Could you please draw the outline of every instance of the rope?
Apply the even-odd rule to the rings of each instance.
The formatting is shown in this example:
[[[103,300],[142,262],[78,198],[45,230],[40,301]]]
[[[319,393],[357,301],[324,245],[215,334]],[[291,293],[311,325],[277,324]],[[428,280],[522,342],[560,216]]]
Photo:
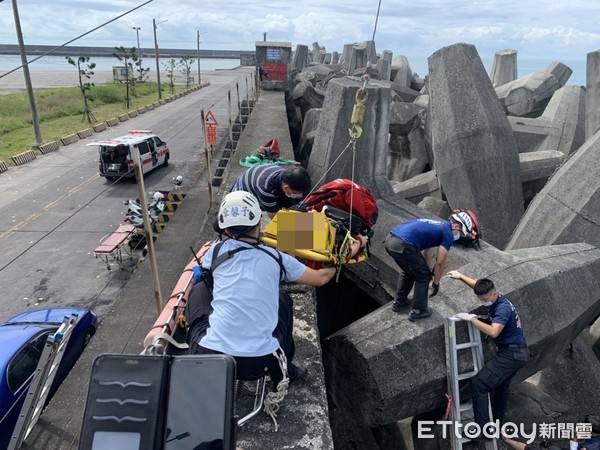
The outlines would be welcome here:
[[[281,403],[287,394],[290,380],[289,380],[287,368],[287,359],[282,349],[278,348],[279,352],[274,352],[273,355],[277,358],[284,378],[278,383],[276,391],[268,393],[264,401],[264,411],[272,418],[275,433],[278,431],[278,424],[276,419]]]

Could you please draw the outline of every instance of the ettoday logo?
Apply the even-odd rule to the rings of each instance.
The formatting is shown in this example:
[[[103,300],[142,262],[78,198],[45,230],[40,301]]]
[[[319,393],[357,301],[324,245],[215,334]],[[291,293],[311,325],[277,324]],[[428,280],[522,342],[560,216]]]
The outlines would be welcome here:
[[[589,439],[591,435],[591,423],[544,423],[527,425],[508,422],[502,424],[497,420],[481,426],[475,422],[463,423],[451,421],[418,421],[418,439],[434,438],[434,427],[441,427],[441,438],[446,439],[453,435],[460,438],[474,439],[480,437],[499,440],[502,436],[511,439],[525,439],[527,444],[531,444],[536,438],[542,440],[571,439],[575,436],[579,439]]]

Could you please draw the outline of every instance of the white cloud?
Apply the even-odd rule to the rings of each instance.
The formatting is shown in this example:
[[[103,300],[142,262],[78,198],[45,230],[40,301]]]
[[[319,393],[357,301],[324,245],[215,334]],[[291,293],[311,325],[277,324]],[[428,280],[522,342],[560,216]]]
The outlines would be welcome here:
[[[474,43],[486,65],[490,63],[495,51],[507,48],[517,48],[520,59],[529,57],[585,61],[586,53],[598,49],[600,42],[597,22],[600,15],[600,2],[596,0],[476,0],[425,0],[409,3],[398,0],[384,0],[381,5],[375,40],[378,52],[385,49],[409,56],[413,68],[422,73],[426,70],[426,58],[440,48],[458,42]],[[334,5],[319,0],[291,1],[247,1],[155,0],[145,6],[78,41],[74,45],[124,46],[131,47],[136,45],[135,25],[140,27],[140,45],[146,48],[153,47],[152,18],[158,21],[157,35],[161,47],[196,49],[196,32],[201,31],[201,43],[203,49],[224,49],[253,50],[256,41],[261,41],[265,31],[269,40],[308,45],[317,42],[329,51],[342,51],[344,44],[370,40],[373,34],[378,1],[350,0]],[[143,0],[18,0],[22,25],[26,43],[59,45],[141,4]],[[0,43],[16,43],[11,1],[0,2]]]

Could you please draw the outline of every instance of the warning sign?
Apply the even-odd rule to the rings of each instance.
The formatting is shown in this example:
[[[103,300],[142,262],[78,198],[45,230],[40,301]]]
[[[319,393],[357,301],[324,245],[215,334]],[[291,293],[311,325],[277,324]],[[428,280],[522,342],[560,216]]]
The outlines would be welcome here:
[[[208,144],[213,145],[217,143],[217,127],[215,126],[208,126],[207,124],[206,129],[206,137]]]
[[[218,123],[213,113],[209,110],[205,116],[204,123],[205,121],[206,137],[208,144],[213,145],[217,143],[217,129]]]
[[[213,126],[218,126],[218,122],[217,122],[215,117],[211,111],[209,110],[205,116],[205,124],[208,126],[212,125]]]

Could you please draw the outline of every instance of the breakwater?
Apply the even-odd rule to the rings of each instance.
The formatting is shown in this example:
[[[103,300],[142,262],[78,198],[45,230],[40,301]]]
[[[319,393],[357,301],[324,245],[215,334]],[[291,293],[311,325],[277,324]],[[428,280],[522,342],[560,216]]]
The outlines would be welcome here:
[[[66,46],[51,52],[51,54],[57,56],[81,56],[112,57],[116,47],[74,46]],[[239,59],[243,56],[246,57],[255,55],[255,51],[235,50],[218,50],[200,49],[199,54],[201,58]],[[186,56],[197,57],[198,53],[197,49],[174,49],[160,48],[160,56],[163,58],[180,58]],[[25,45],[25,50],[26,54],[32,56],[45,54],[58,46],[46,45]],[[18,45],[12,44],[0,44],[0,54],[11,55],[16,55],[20,54]],[[155,48],[139,48],[143,57],[155,56]]]

